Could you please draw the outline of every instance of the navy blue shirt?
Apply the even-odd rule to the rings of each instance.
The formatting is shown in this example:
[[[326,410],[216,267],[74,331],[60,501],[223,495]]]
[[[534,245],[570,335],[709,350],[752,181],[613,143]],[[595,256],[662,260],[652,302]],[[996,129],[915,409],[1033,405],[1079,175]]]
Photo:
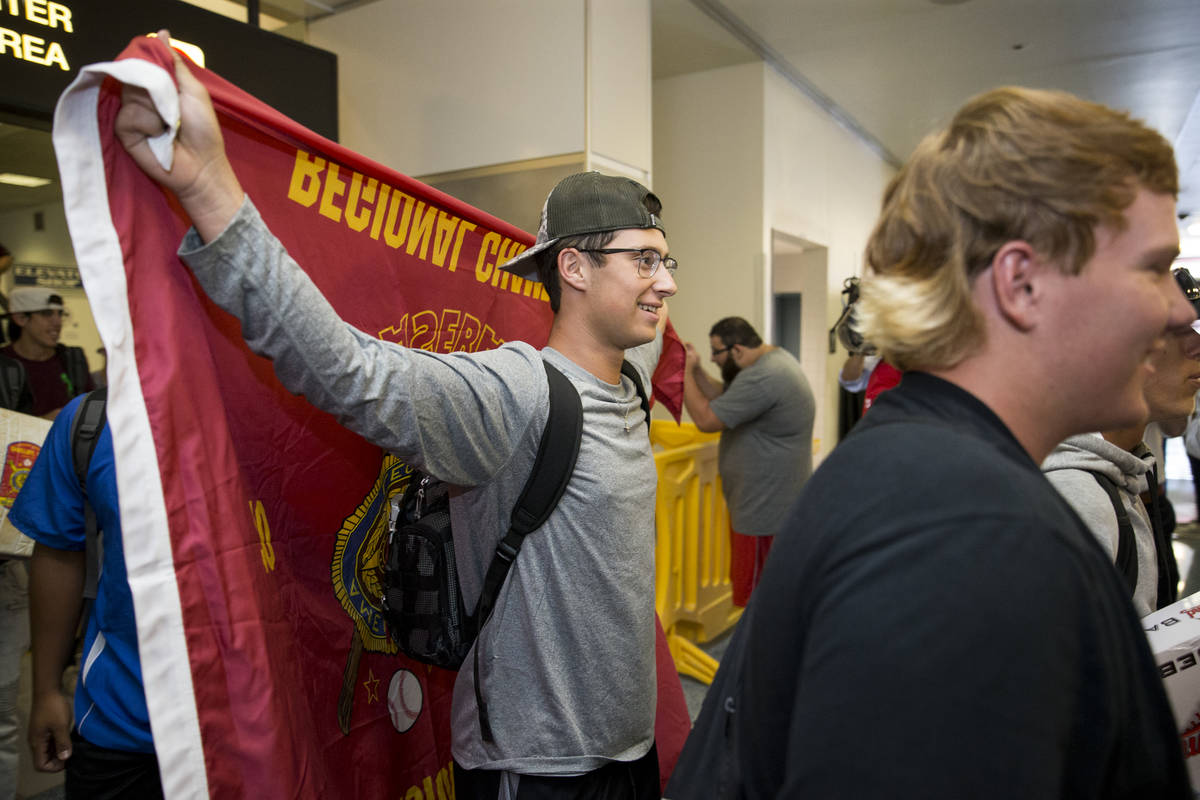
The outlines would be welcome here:
[[[1139,620],[1111,560],[1000,420],[972,394],[925,373],[908,373],[898,388],[886,393],[809,481],[779,534],[749,612],[742,686],[735,720],[739,764],[747,798],[1046,798],[1191,797],[1175,723]]]

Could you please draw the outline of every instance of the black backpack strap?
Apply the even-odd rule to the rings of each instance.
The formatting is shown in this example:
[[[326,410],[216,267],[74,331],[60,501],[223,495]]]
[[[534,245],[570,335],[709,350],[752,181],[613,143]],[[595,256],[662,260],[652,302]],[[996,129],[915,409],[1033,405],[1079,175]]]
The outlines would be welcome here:
[[[5,356],[0,356],[0,407],[12,410],[23,411],[28,410],[20,408],[22,395],[27,393],[25,370],[18,360]]]
[[[1136,543],[1130,519],[1122,501],[1117,486],[1111,478],[1099,472],[1091,472],[1097,482],[1109,497],[1116,513],[1118,525],[1118,543],[1114,564],[1123,577],[1132,595],[1136,589],[1138,578],[1138,564]]]
[[[88,385],[90,375],[85,354],[81,348],[62,345],[58,345],[59,355],[68,383],[68,395],[73,397],[83,393]]]
[[[102,559],[102,544],[94,509],[88,496],[87,487],[87,472],[101,432],[106,424],[106,405],[107,387],[102,387],[87,394],[77,408],[71,425],[70,436],[74,469],[84,495],[86,563],[84,594],[85,601],[90,602],[96,598],[100,563]]]
[[[509,529],[499,544],[484,579],[484,583],[474,616],[477,635],[490,617],[500,590],[527,534],[540,527],[556,507],[572,475],[579,451],[582,431],[582,406],[577,390],[561,372],[547,362],[543,361],[549,385],[549,412],[531,472],[513,510]],[[474,657],[474,685],[482,737],[487,742],[493,741],[486,703],[482,696],[479,677],[479,647],[477,639]]]
[[[641,406],[644,413],[647,426],[649,427],[650,423],[650,409],[649,398],[641,379],[636,369],[628,360],[623,360],[621,368],[621,373],[631,379],[641,400]]]
[[[1157,563],[1159,574],[1157,593],[1157,608],[1161,608],[1176,601],[1178,594],[1179,573],[1171,542],[1171,535],[1166,529],[1163,518],[1163,508],[1166,499],[1159,496],[1156,467],[1152,464],[1147,476],[1149,499],[1148,511],[1151,521]]]

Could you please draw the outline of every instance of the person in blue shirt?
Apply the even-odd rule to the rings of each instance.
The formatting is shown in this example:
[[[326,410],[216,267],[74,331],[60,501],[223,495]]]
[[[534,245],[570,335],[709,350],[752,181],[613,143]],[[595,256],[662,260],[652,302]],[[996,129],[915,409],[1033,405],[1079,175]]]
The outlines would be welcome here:
[[[52,425],[38,457],[9,515],[12,524],[36,542],[30,565],[29,585],[33,670],[33,700],[28,737],[37,770],[66,772],[66,798],[159,798],[163,797],[142,682],[134,610],[124,561],[111,434],[107,426],[102,429],[87,470],[85,486],[102,534],[103,552],[96,597],[86,618],[73,716],[70,703],[62,688],[63,672],[72,658],[82,606],[86,566],[84,491],[75,472],[70,425],[83,398],[72,399]]]

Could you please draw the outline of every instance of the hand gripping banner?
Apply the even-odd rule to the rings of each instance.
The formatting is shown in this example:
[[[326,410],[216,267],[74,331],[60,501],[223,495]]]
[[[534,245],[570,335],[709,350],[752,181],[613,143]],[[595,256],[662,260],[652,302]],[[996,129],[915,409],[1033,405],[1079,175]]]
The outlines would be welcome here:
[[[175,254],[189,223],[176,203],[138,170],[112,134],[122,81],[147,88],[166,121],[179,120],[170,54],[156,39],[138,39],[114,62],[86,67],[58,103],[53,136],[63,182],[65,209],[81,274],[109,360],[109,420],[113,431],[128,572],[135,603],[144,682],[166,797],[337,798],[444,800],[454,797],[448,722],[453,675],[397,656],[382,627],[377,573],[386,525],[386,499],[405,485],[409,470],[279,385],[270,364],[244,346],[237,321],[208,300]],[[532,242],[527,233],[311,133],[213,74],[191,66],[213,97],[231,162],[265,220],[343,317],[356,327],[404,345],[443,352],[492,348],[509,339],[544,345],[552,315],[542,287],[496,269]],[[666,767],[673,763],[689,724],[677,675],[660,633],[658,745]],[[672,331],[655,379],[655,396],[678,416],[682,381],[682,348]],[[169,154],[173,130],[159,144]]]

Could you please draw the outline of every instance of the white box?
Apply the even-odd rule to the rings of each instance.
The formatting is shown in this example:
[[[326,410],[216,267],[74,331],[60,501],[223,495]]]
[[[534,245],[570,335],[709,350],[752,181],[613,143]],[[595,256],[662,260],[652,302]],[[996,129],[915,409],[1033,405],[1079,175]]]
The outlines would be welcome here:
[[[1193,787],[1200,787],[1200,591],[1146,616],[1142,622],[1176,720],[1176,725],[1189,776]]]
[[[3,460],[0,469],[0,558],[29,557],[32,553],[33,541],[19,532],[7,519],[7,515],[39,452],[52,423],[48,420],[0,408],[0,456]]]

